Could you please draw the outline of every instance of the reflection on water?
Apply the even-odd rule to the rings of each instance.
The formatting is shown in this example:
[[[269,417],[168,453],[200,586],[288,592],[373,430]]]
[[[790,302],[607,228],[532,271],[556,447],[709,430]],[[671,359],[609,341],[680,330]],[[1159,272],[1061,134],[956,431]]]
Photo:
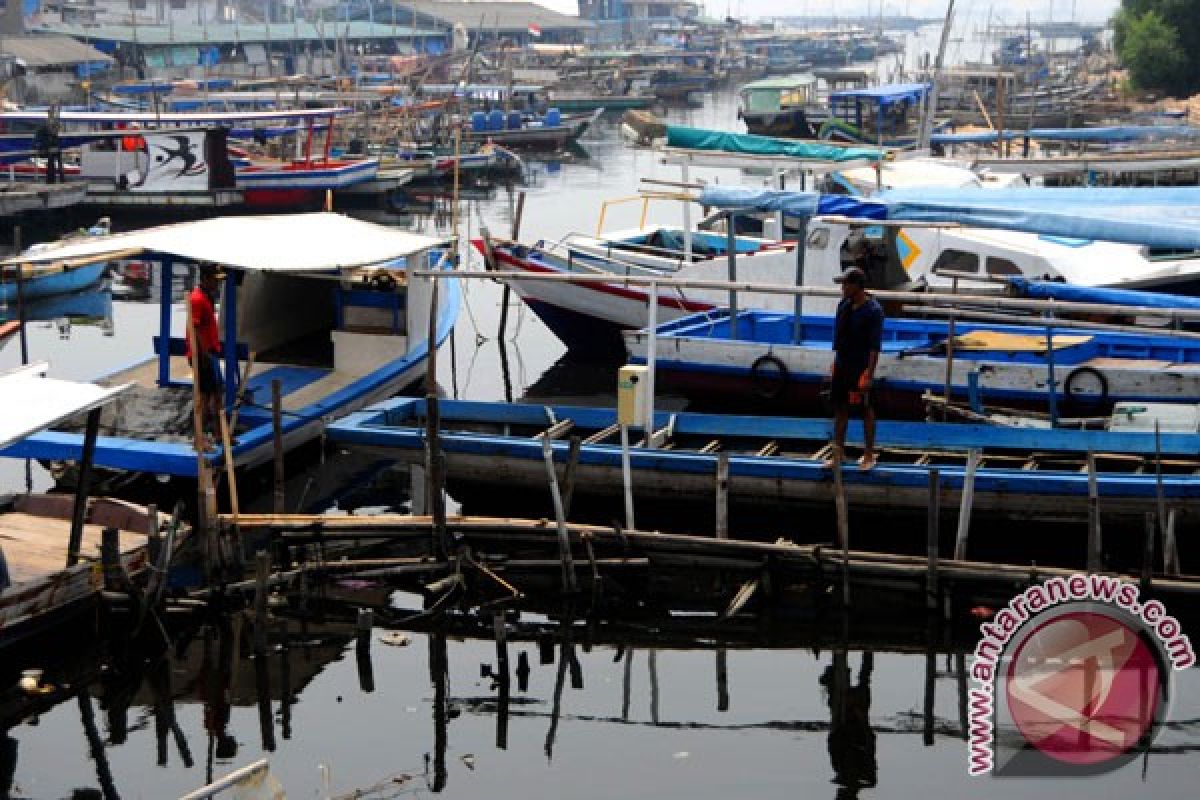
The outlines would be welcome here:
[[[428,617],[377,588],[358,582],[306,598],[307,611],[278,608],[265,654],[256,657],[252,624],[240,613],[187,627],[166,652],[118,648],[107,656],[68,654],[44,665],[52,699],[7,697],[0,709],[0,797],[104,797],[173,797],[263,756],[293,797],[314,796],[326,774],[332,797],[389,797],[425,792],[455,797],[624,796],[648,794],[676,797],[780,796],[785,792],[839,798],[874,796],[916,797],[937,789],[949,796],[1009,797],[1010,782],[967,778],[965,766],[965,660],[958,645],[913,651],[911,631],[872,631],[868,621],[829,619],[819,629],[707,617],[602,620],[495,612]],[[1194,720],[1168,726],[1153,750],[1143,784],[1140,765],[1110,776],[1099,786],[1102,795],[1149,788],[1158,798],[1186,785],[1199,744],[1195,674],[1183,674],[1173,718]],[[356,640],[354,611],[336,595],[375,606],[382,626]],[[1023,784],[1021,796],[1051,796],[1054,787]]]

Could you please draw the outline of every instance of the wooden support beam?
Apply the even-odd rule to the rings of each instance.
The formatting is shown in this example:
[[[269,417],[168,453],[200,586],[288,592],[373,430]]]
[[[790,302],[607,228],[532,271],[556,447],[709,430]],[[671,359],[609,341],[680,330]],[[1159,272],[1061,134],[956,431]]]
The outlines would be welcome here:
[[[565,419],[556,422],[544,431],[543,431],[531,437],[536,440],[546,439],[551,440],[556,440],[567,434],[575,425],[574,421],[569,419]]]
[[[928,610],[933,611],[938,607],[939,554],[940,494],[940,472],[936,468],[928,471],[929,486],[927,528],[927,559],[926,604]]]
[[[729,452],[722,452],[718,454],[716,472],[716,507],[715,536],[719,539],[727,539],[729,534]]]
[[[582,443],[588,445],[600,444],[605,440],[619,433],[619,425],[615,423],[596,432],[584,439]]]

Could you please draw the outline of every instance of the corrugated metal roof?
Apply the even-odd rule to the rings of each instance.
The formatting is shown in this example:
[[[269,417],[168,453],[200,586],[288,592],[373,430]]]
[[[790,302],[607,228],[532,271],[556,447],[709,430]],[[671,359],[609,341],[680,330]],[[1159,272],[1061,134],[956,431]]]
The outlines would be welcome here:
[[[24,61],[27,66],[32,68],[67,65],[94,62],[112,62],[112,58],[90,46],[68,36],[50,35],[33,35],[31,36],[8,36],[0,37],[0,53],[12,55]]]
[[[361,21],[331,22],[318,25],[309,22],[264,24],[227,24],[156,26],[139,25],[136,29],[123,25],[106,25],[86,26],[56,23],[43,25],[44,30],[84,40],[99,40],[147,45],[168,45],[193,46],[255,43],[346,39],[350,40],[441,37],[445,35],[442,30],[416,29],[406,26]]]
[[[485,31],[516,32],[525,33],[530,25],[537,25],[542,31],[591,29],[595,26],[593,22],[557,12],[533,2],[465,2],[461,1],[433,2],[426,0],[409,0],[396,3],[397,16],[402,20],[414,10],[419,14],[438,20],[447,25],[461,24],[469,30],[481,29]]]

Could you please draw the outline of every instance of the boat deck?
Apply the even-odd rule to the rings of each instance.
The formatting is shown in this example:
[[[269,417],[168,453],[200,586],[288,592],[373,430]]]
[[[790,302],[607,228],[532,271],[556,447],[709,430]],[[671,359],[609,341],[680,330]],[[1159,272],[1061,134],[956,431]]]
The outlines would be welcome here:
[[[13,586],[52,576],[62,570],[65,564],[70,531],[70,519],[54,519],[23,512],[0,513],[0,540]],[[82,559],[98,559],[103,524],[85,524],[81,552]],[[145,546],[146,535],[129,531],[121,531],[121,553],[128,555]]]
[[[324,397],[348,386],[356,380],[356,376],[329,368],[307,365],[256,361],[251,367],[246,393],[248,403],[269,407],[272,380],[279,379],[282,385],[284,411],[296,412]],[[116,385],[132,382],[142,389],[158,391],[158,359],[152,358],[106,377],[105,383]],[[170,377],[172,381],[190,386],[192,379],[191,367],[183,356],[173,356],[170,361]]]

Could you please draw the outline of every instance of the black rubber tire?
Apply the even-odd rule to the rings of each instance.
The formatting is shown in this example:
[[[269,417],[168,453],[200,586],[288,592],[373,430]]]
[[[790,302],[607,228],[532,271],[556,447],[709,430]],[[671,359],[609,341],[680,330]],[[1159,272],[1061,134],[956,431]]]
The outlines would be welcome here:
[[[750,369],[753,391],[760,398],[766,400],[775,400],[782,396],[790,382],[790,374],[785,364],[776,355],[769,354],[758,357],[753,363]]]
[[[1107,403],[1109,395],[1109,386],[1106,376],[1096,368],[1084,366],[1077,368],[1068,374],[1063,383],[1063,392],[1066,400],[1078,406],[1092,408],[1103,406]],[[1091,375],[1098,381],[1101,390],[1099,396],[1085,395],[1076,395],[1073,390],[1076,383],[1082,375]]]

